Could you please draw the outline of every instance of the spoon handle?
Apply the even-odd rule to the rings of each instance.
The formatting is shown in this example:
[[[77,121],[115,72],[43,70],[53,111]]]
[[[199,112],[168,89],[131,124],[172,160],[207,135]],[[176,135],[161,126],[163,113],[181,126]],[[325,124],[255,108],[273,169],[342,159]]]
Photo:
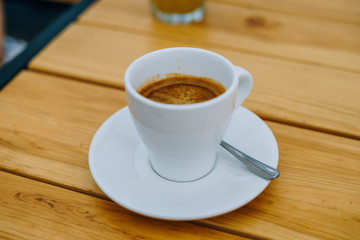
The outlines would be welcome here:
[[[224,141],[223,141],[219,144],[223,147],[229,152],[242,162],[246,167],[260,177],[261,177],[267,180],[271,180],[276,178],[279,176],[280,172],[276,169],[270,166],[255,159],[239,150],[228,143]]]

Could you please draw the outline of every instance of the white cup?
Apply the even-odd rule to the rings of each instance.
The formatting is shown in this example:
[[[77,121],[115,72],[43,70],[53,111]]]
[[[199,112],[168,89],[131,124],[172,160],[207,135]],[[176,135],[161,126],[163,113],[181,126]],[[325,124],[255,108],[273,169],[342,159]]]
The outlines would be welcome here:
[[[196,180],[206,175],[211,171],[215,164],[218,148],[230,120],[233,112],[247,97],[252,87],[252,76],[244,69],[234,65],[224,57],[211,51],[201,49],[180,47],[159,50],[144,55],[133,62],[125,72],[125,87],[128,104],[135,126],[147,150],[151,165],[156,173],[166,179],[183,182]],[[143,82],[149,79],[155,80],[164,78],[171,73],[183,74],[214,79],[222,84],[227,89],[222,95],[204,102],[193,104],[179,105],[159,103],[148,99],[141,95],[137,91]]]

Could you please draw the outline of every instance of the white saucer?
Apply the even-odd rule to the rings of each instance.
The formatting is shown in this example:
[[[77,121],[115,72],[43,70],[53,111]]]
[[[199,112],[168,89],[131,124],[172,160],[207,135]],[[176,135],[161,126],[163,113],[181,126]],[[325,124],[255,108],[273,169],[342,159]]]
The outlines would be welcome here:
[[[211,217],[226,213],[245,205],[260,194],[270,182],[255,175],[244,167],[239,161],[219,146],[218,158],[214,169],[205,177],[197,181],[182,183],[165,180],[154,172],[150,165],[145,148],[140,139],[132,122],[129,111],[126,106],[106,120],[96,133],[91,143],[89,154],[89,162],[90,170],[94,179],[103,192],[115,202],[128,209],[143,215],[168,220],[193,220]],[[224,140],[259,160],[276,168],[278,163],[278,149],[276,140],[267,125],[257,115],[241,106],[234,114],[228,130]]]

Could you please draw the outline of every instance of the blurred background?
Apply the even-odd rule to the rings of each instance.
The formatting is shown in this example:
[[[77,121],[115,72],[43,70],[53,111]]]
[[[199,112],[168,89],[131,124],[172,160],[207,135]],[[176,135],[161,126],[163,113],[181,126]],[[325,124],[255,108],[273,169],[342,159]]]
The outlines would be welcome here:
[[[75,19],[85,9],[95,0],[0,0],[0,88],[20,70],[25,67],[28,61],[34,56],[65,27]]]
[[[2,65],[5,64],[13,59],[23,51],[30,42],[34,40],[37,36],[54,22],[58,17],[72,6],[75,2],[55,0],[51,1],[37,0],[1,0],[2,2],[1,18],[2,30],[2,44],[3,48],[2,61]]]

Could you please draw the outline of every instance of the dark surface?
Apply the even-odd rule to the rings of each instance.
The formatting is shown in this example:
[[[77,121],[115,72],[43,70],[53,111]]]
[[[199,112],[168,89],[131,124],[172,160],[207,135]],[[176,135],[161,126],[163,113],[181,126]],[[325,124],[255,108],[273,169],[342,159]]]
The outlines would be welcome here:
[[[16,38],[22,39],[26,41],[31,41],[42,31],[47,27],[51,26],[52,22],[73,5],[68,4],[49,1],[29,0],[4,0],[5,20],[6,25],[5,30],[6,34]]]
[[[92,3],[96,0],[83,0],[75,4],[62,3],[49,1],[33,0],[4,0],[6,34],[12,37],[24,40],[28,42],[28,44],[24,51],[21,53],[11,61],[7,63],[0,68],[0,89],[4,87],[17,73],[26,67],[28,63],[40,50],[69,24],[76,19],[78,15]]]

